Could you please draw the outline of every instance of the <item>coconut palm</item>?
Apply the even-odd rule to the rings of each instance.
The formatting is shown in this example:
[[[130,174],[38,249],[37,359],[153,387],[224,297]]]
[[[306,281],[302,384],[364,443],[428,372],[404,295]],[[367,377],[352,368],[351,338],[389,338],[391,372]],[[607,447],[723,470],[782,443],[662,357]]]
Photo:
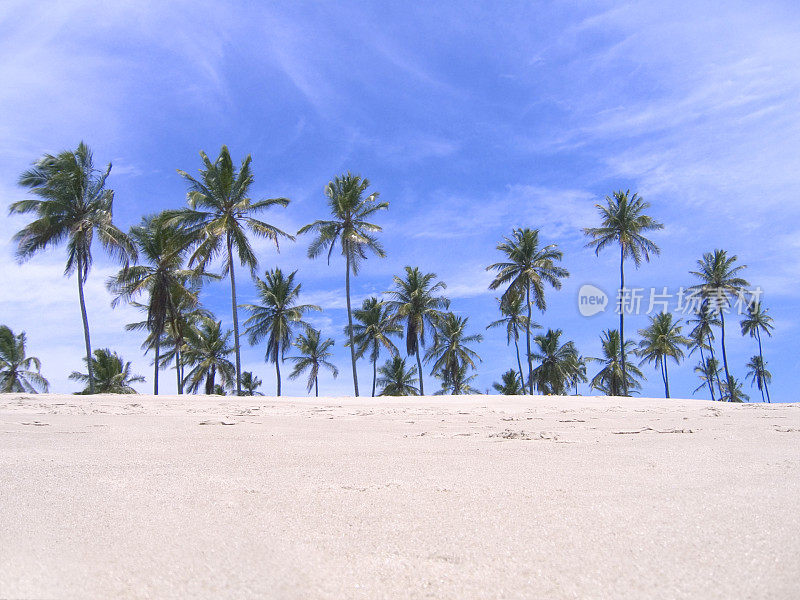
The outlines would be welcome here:
[[[624,388],[629,392],[640,389],[641,385],[638,379],[644,376],[637,366],[630,364],[626,365],[626,369],[623,372],[620,345],[620,336],[618,330],[604,330],[601,336],[602,357],[588,357],[587,360],[600,363],[604,367],[591,379],[590,387],[610,396],[622,396]],[[626,344],[626,353],[632,353],[633,342],[629,340]]]
[[[274,206],[286,207],[290,201],[285,198],[275,198],[252,201],[248,194],[254,180],[250,154],[245,158],[237,171],[227,147],[223,145],[217,158],[213,163],[204,151],[199,152],[205,166],[198,179],[181,170],[177,171],[188,183],[187,197],[189,208],[177,211],[167,211],[166,218],[187,228],[195,238],[194,251],[189,260],[189,266],[196,265],[204,269],[219,255],[223,256],[222,275],[230,276],[231,301],[234,337],[236,395],[241,395],[241,370],[238,316],[234,256],[255,275],[258,261],[248,238],[248,234],[274,241],[277,249],[280,237],[295,239],[276,227],[254,217]]]
[[[186,231],[168,223],[165,219],[153,216],[143,217],[141,225],[130,228],[130,237],[135,243],[142,263],[125,268],[107,281],[107,287],[114,296],[111,307],[115,307],[122,301],[131,302],[140,295],[146,295],[145,307],[147,312],[146,327],[150,335],[144,346],[153,348],[155,353],[153,384],[153,393],[158,396],[159,370],[164,366],[160,358],[161,345],[168,323],[177,317],[176,312],[179,305],[195,308],[199,306],[198,285],[207,274],[200,271],[183,268],[189,240]]]
[[[195,393],[204,381],[205,394],[213,394],[215,390],[216,375],[219,374],[222,385],[229,386],[235,379],[236,373],[234,364],[228,358],[235,350],[230,344],[231,330],[222,330],[221,322],[209,317],[204,316],[197,318],[197,323],[184,332],[185,342],[182,348],[181,362],[192,369],[185,375],[184,382],[190,393]]]
[[[423,273],[416,267],[405,266],[405,279],[395,276],[393,277],[394,289],[386,292],[392,299],[386,303],[392,312],[395,322],[405,322],[406,355],[416,355],[420,394],[424,396],[424,386],[422,374],[421,348],[426,347],[426,334],[433,336],[444,317],[444,311],[449,308],[450,300],[436,293],[447,288],[443,281],[436,281],[437,277],[435,273]]]
[[[662,312],[650,317],[650,325],[638,332],[641,337],[637,353],[642,359],[639,364],[654,363],[661,369],[662,380],[664,384],[666,398],[670,398],[668,367],[668,359],[672,359],[677,365],[684,357],[683,348],[688,348],[692,342],[681,334],[681,320],[673,321],[672,313]]]
[[[242,386],[245,396],[260,396],[264,394],[256,390],[263,384],[262,380],[249,371],[244,371],[242,374]]]
[[[702,360],[694,367],[694,371],[697,373],[702,383],[693,391],[696,393],[702,388],[707,386],[711,392],[712,400],[715,400],[713,381],[721,381],[719,375],[720,375],[719,362],[714,358],[709,357]],[[722,390],[720,387],[720,392],[722,395]]]
[[[256,286],[260,302],[258,305],[249,304],[242,307],[252,315],[244,322],[251,346],[257,344],[266,337],[267,341],[265,360],[275,364],[277,383],[277,396],[281,396],[281,382],[280,365],[283,361],[286,350],[291,345],[295,327],[310,327],[302,318],[310,311],[322,311],[319,306],[297,304],[301,289],[301,284],[295,284],[296,270],[287,276],[278,268],[266,272],[265,279],[255,278],[254,282]]]
[[[47,392],[49,388],[49,383],[41,374],[41,362],[37,357],[27,356],[26,345],[27,340],[25,332],[15,335],[9,327],[2,325],[0,329],[0,393],[18,392],[27,393]]]
[[[325,191],[331,216],[330,220],[318,220],[301,228],[297,235],[312,231],[317,235],[308,248],[308,257],[315,258],[327,251],[328,264],[337,242],[340,247],[346,263],[345,287],[350,351],[355,395],[359,395],[356,361],[356,348],[353,338],[353,327],[350,291],[350,274],[357,275],[362,261],[366,259],[368,250],[380,257],[385,257],[384,249],[375,236],[383,228],[366,220],[377,212],[388,208],[388,202],[378,202],[379,192],[374,192],[365,196],[370,180],[349,173],[336,177],[326,186]]]
[[[520,395],[524,394],[524,388],[523,383],[518,373],[514,369],[510,369],[501,375],[501,382],[497,382],[493,383],[493,389],[502,395]]]
[[[378,373],[379,374],[378,385],[381,387],[380,396],[415,396],[420,394],[416,386],[418,370],[413,364],[408,370],[405,361],[405,360],[398,355],[396,355],[385,362],[383,366],[379,368]]]
[[[688,320],[688,324],[695,325],[688,336],[692,343],[690,355],[697,349],[700,351],[701,365],[708,365],[703,351],[708,350],[713,364],[718,364],[714,354],[713,341],[714,339],[713,328],[720,326],[721,322],[718,316],[710,307],[708,300],[704,300],[698,307],[695,318]],[[706,380],[710,393],[712,401],[716,400],[714,389],[714,382],[717,381],[720,392],[722,394],[722,381],[717,376],[718,368],[708,372],[709,377]]]
[[[433,394],[436,395],[442,395],[446,394],[455,395],[467,395],[478,394],[482,393],[471,385],[474,380],[477,376],[476,374],[468,375],[470,367],[468,364],[464,363],[459,366],[458,370],[453,373],[446,371],[437,371],[436,376],[441,382],[441,389]]]
[[[67,261],[64,276],[77,275],[78,292],[83,324],[87,366],[90,376],[93,365],[89,326],[84,294],[84,288],[92,262],[92,244],[95,234],[108,253],[126,266],[136,255],[135,248],[128,237],[112,223],[113,190],[105,188],[111,168],[111,163],[102,172],[94,167],[92,153],[82,141],[74,151],[65,151],[55,156],[46,154],[19,177],[19,185],[29,190],[38,199],[28,199],[13,203],[9,210],[9,214],[33,214],[37,218],[13,236],[17,246],[16,256],[22,263],[38,252],[67,241]],[[94,379],[89,377],[89,391],[93,391]]]
[[[88,373],[72,372],[69,377],[70,380],[86,383],[86,388],[77,394],[83,395],[96,393],[117,394],[137,394],[131,384],[145,381],[145,377],[131,373],[131,362],[126,362],[121,356],[107,348],[95,350],[91,359],[91,369],[87,368]],[[85,363],[89,362],[84,359]]]
[[[619,327],[620,347],[627,349],[628,345],[625,341],[624,330],[624,307],[623,303],[625,288],[624,264],[626,259],[632,259],[637,269],[643,260],[649,262],[651,254],[658,255],[660,251],[659,247],[644,235],[646,232],[662,229],[664,225],[644,213],[651,205],[635,193],[630,196],[630,190],[624,192],[620,190],[613,193],[612,197],[606,196],[606,205],[596,204],[601,217],[601,227],[584,228],[584,234],[591,238],[586,246],[594,248],[597,255],[605,248],[612,245],[619,245],[620,252]],[[628,395],[627,377],[622,377],[623,395]],[[626,352],[622,352],[621,367],[623,374],[626,369]]]
[[[743,391],[741,382],[733,377],[730,377],[727,384],[724,387],[724,397],[730,402],[748,402],[751,398]]]
[[[169,317],[160,346],[169,348],[161,354],[161,369],[165,368],[172,363],[176,369],[177,388],[178,394],[184,394],[185,370],[186,363],[183,359],[182,355],[187,337],[197,330],[203,318],[213,318],[213,314],[208,310],[194,304],[191,297],[199,295],[199,287],[191,287],[191,294],[186,296],[180,295],[172,300],[173,310],[169,312]],[[147,321],[125,325],[127,330],[147,330]],[[143,344],[145,350],[153,347],[153,337],[150,333]],[[146,311],[147,307],[134,302],[132,304]]]
[[[741,322],[742,335],[750,335],[758,340],[760,364],[763,368],[764,363],[761,336],[762,332],[771,337],[771,333],[774,329],[773,320],[768,314],[768,310],[763,308],[760,303],[749,304],[747,314]],[[759,389],[762,393],[766,392],[766,401],[771,403],[768,385],[771,381],[771,376],[768,378],[763,378],[760,380],[763,384],[763,391],[761,388],[761,383],[759,383]]]
[[[560,340],[563,333],[560,329],[550,329],[544,334],[536,336],[534,340],[538,349],[532,353],[531,358],[541,363],[532,371],[532,376],[536,389],[545,395],[565,395],[567,387],[571,385],[578,370],[578,353],[573,341],[568,341],[562,344]]]
[[[717,249],[712,253],[705,253],[702,259],[697,261],[698,270],[689,272],[699,279],[700,283],[690,288],[700,292],[709,303],[713,313],[718,315],[720,319],[721,341],[725,381],[729,382],[733,379],[729,372],[726,349],[725,326],[724,314],[731,301],[731,296],[738,296],[749,283],[738,275],[747,265],[736,265],[737,256],[728,257],[726,250]]]
[[[582,355],[578,355],[575,360],[575,363],[567,387],[574,387],[576,397],[578,394],[578,384],[588,382],[587,369],[587,365],[588,359]]]
[[[445,314],[435,335],[434,344],[427,352],[425,358],[426,362],[433,362],[431,374],[440,374],[445,381],[452,383],[454,392],[461,387],[462,381],[462,366],[474,370],[476,359],[479,363],[482,359],[467,344],[479,343],[483,341],[483,336],[479,334],[466,335],[465,331],[468,323],[468,317],[458,316],[450,312]]]
[[[356,345],[356,359],[361,358],[368,350],[373,367],[372,396],[376,394],[377,364],[380,354],[381,348],[388,350],[392,356],[397,355],[398,349],[389,337],[396,335],[402,335],[402,328],[395,323],[387,306],[373,296],[364,300],[361,308],[354,311],[355,324],[352,338]],[[348,338],[350,338],[350,332],[346,331]]]
[[[528,322],[528,317],[523,313],[524,297],[521,293],[513,293],[508,296],[505,301],[501,298],[497,298],[502,318],[491,323],[487,327],[487,329],[499,327],[505,327],[507,335],[507,344],[510,344],[512,340],[514,341],[519,372],[520,381],[524,382],[524,374],[521,362],[519,348],[519,338],[521,330],[526,329]],[[531,329],[541,329],[541,325],[535,322],[531,324]],[[525,394],[524,383],[522,393]]]
[[[748,370],[746,377],[751,381],[751,385],[756,385],[760,392],[762,397],[762,401],[770,402],[768,394],[765,399],[765,392],[768,388],[768,384],[771,383],[772,374],[768,371],[761,355],[754,355],[746,365]]]
[[[486,269],[498,272],[489,287],[494,290],[507,285],[502,297],[503,302],[509,303],[515,295],[524,295],[524,301],[527,307],[526,338],[527,345],[529,392],[533,394],[531,342],[531,330],[534,324],[531,317],[531,307],[534,302],[540,311],[546,310],[545,283],[559,290],[562,284],[561,280],[569,276],[569,272],[555,263],[562,261],[563,254],[555,244],[540,247],[539,229],[517,228],[497,246],[498,250],[505,254],[507,261],[489,265]]]
[[[331,349],[335,343],[332,338],[321,339],[321,331],[308,327],[305,334],[299,334],[294,344],[302,356],[288,358],[296,364],[289,377],[294,380],[308,370],[307,387],[309,393],[313,387],[315,391],[315,396],[318,396],[318,379],[320,370],[322,366],[330,371],[334,378],[338,377],[339,370],[329,360],[332,355]]]

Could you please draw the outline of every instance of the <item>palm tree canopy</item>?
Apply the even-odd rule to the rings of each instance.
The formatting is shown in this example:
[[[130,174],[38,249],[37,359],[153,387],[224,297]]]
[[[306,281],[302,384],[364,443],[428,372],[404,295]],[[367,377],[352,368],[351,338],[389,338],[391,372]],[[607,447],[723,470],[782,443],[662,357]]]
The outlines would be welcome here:
[[[336,344],[331,338],[322,339],[320,330],[307,327],[305,334],[299,334],[294,345],[300,353],[300,357],[288,357],[294,364],[294,368],[288,377],[293,380],[301,376],[305,371],[309,372],[307,383],[307,392],[310,392],[318,378],[321,367],[326,367],[336,379],[339,372],[336,366],[329,361],[332,356],[331,348]]]
[[[91,247],[95,233],[106,251],[126,265],[136,257],[136,250],[127,235],[112,223],[114,191],[106,188],[106,182],[111,170],[110,163],[103,172],[94,167],[92,153],[86,144],[81,142],[75,151],[64,151],[57,155],[45,155],[19,177],[19,185],[28,189],[36,198],[12,203],[9,214],[34,214],[36,218],[13,237],[17,245],[17,256],[20,261],[26,260],[39,251],[67,241],[67,258],[65,276],[77,272],[81,281],[85,283],[92,261]]]
[[[579,370],[578,355],[574,342],[568,341],[562,344],[560,340],[563,333],[560,329],[549,329],[545,334],[536,336],[534,341],[538,347],[538,351],[532,353],[532,358],[541,363],[533,370],[533,376],[536,387],[542,393],[552,395],[562,395],[566,393],[566,388],[573,380]]]
[[[740,273],[745,269],[747,265],[736,265],[737,255],[728,256],[726,250],[717,249],[712,252],[704,253],[703,258],[697,261],[698,270],[689,272],[699,279],[700,283],[693,285],[691,289],[700,291],[706,299],[710,301],[710,309],[716,314],[726,306],[729,301],[731,295],[736,295],[749,285],[748,281],[740,277]]]
[[[513,368],[501,374],[501,382],[497,382],[493,383],[493,389],[502,395],[521,395],[524,393],[523,384],[518,373]]]
[[[675,322],[671,313],[663,312],[652,316],[648,327],[639,331],[641,339],[637,353],[642,359],[640,364],[649,363],[658,363],[667,358],[672,358],[674,362],[679,363],[684,357],[683,348],[688,348],[692,342],[681,334],[682,327],[679,319]]]
[[[454,375],[448,372],[442,371],[436,373],[436,377],[441,380],[441,389],[433,394],[440,395],[446,394],[457,395],[466,395],[481,394],[480,391],[471,385],[477,376],[476,374],[469,375],[468,372],[470,367],[462,363]]]
[[[385,364],[378,369],[379,378],[377,383],[381,388],[380,396],[415,396],[419,394],[418,387],[418,371],[416,366],[407,367],[405,360],[399,356],[395,356],[387,360]]]
[[[765,384],[770,384],[772,380],[772,374],[767,370],[766,363],[760,355],[753,355],[747,365],[746,364],[747,372],[746,378],[750,380],[752,385],[754,385],[761,391]]]
[[[92,375],[94,379],[95,393],[132,394],[137,393],[131,384],[145,381],[145,377],[131,373],[131,362],[126,362],[121,356],[107,348],[94,350],[92,360]],[[88,374],[73,372],[68,378],[72,380],[87,383],[87,387],[78,394],[89,394],[91,389],[88,385],[90,378]]]
[[[714,358],[708,357],[703,361],[699,362],[694,368],[694,372],[698,374],[701,381],[701,383],[694,391],[694,393],[713,384],[713,382],[719,380],[720,369],[718,360]]]
[[[459,316],[452,313],[446,313],[435,336],[434,344],[426,354],[426,362],[433,361],[432,374],[442,373],[452,382],[459,382],[459,372],[462,367],[475,368],[475,361],[481,362],[481,357],[468,345],[482,342],[484,337],[480,334],[473,334],[469,335],[465,333],[468,322],[468,317]]]
[[[394,289],[386,292],[391,299],[386,303],[394,316],[395,320],[405,321],[406,325],[405,337],[407,354],[414,354],[419,347],[426,347],[426,333],[434,333],[444,317],[444,311],[448,309],[450,305],[449,299],[436,293],[447,288],[443,281],[436,281],[437,277],[435,273],[422,273],[418,267],[405,266],[405,278],[393,276]]]
[[[259,395],[264,395],[256,390],[263,384],[262,380],[249,371],[244,371],[242,374],[242,387],[246,394],[250,396]]]
[[[714,339],[713,328],[721,326],[721,321],[717,313],[711,307],[709,301],[704,301],[700,305],[694,318],[688,320],[687,323],[694,326],[688,336],[693,345],[692,352],[697,348],[701,348],[705,350],[710,348],[709,341]]]
[[[185,378],[191,392],[196,392],[203,380],[211,373],[219,373],[223,385],[228,385],[235,379],[235,367],[228,357],[234,352],[234,348],[230,345],[231,331],[227,330],[223,331],[221,322],[206,316],[199,316],[194,324],[185,331],[185,343],[182,350],[183,361],[192,368]]]
[[[524,313],[525,299],[524,295],[515,289],[513,292],[504,297],[498,299],[499,307],[502,318],[492,322],[487,327],[486,329],[502,327],[506,327],[507,341],[509,344],[513,341],[519,339],[520,330],[524,330],[528,322],[528,318]],[[535,322],[531,322],[531,329],[541,329],[541,325]]]
[[[252,314],[245,322],[246,330],[251,344],[255,345],[265,338],[267,339],[266,360],[274,363],[282,359],[286,348],[292,344],[293,330],[296,326],[310,327],[302,319],[307,312],[323,310],[318,306],[297,304],[302,284],[295,283],[296,270],[287,276],[278,268],[266,272],[265,279],[255,278],[255,283],[261,304],[256,305],[250,304],[241,306]]]
[[[374,235],[383,229],[368,220],[378,211],[388,209],[388,202],[378,202],[379,192],[374,192],[365,196],[366,191],[370,184],[369,180],[349,172],[344,175],[335,177],[325,188],[331,219],[316,221],[303,227],[298,232],[298,236],[311,231],[317,235],[308,248],[308,258],[314,258],[327,251],[328,263],[338,241],[343,256],[349,256],[353,273],[357,273],[362,260],[367,259],[367,250],[382,258],[386,255],[383,247]]]
[[[519,228],[513,230],[511,237],[507,237],[496,247],[508,257],[506,261],[493,264],[485,269],[498,272],[490,285],[490,289],[497,289],[503,286],[508,286],[502,297],[503,302],[510,303],[514,295],[523,295],[530,286],[534,304],[543,312],[546,308],[544,285],[549,284],[555,289],[561,289],[561,279],[568,277],[570,272],[555,264],[563,259],[563,254],[554,243],[540,248],[539,229]]]
[[[772,317],[768,314],[768,310],[764,308],[759,302],[748,306],[748,312],[741,322],[741,327],[742,335],[748,335],[754,338],[758,337],[761,332],[771,337],[774,327]]]
[[[36,393],[40,391],[47,392],[49,388],[49,383],[41,374],[41,363],[38,358],[27,355],[26,346],[27,339],[25,332],[15,335],[9,327],[2,325],[0,329],[0,393],[18,392],[25,393]]]
[[[622,373],[620,339],[619,330],[605,330],[601,335],[602,357],[587,357],[588,361],[597,362],[603,365],[602,369],[593,377],[590,383],[591,387],[608,395],[616,396],[621,395],[623,389],[623,377]],[[641,389],[640,379],[644,377],[640,369],[632,364],[627,364],[625,371],[628,391]],[[625,353],[630,354],[633,350],[633,341],[625,341]]]
[[[389,306],[375,297],[371,297],[364,300],[361,308],[354,311],[353,316],[357,322],[353,327],[353,337],[356,348],[356,358],[361,358],[368,350],[370,354],[369,360],[373,362],[378,360],[381,348],[388,350],[391,355],[396,355],[398,351],[390,336],[402,336],[402,328],[393,320]]]
[[[605,196],[606,205],[599,204],[595,205],[601,217],[601,227],[585,228],[584,233],[591,238],[587,246],[594,248],[597,255],[603,249],[612,244],[620,244],[623,258],[632,259],[637,267],[641,264],[642,260],[649,261],[651,254],[660,255],[660,248],[645,236],[646,232],[663,229],[663,224],[643,213],[650,208],[650,204],[642,199],[637,193],[630,194],[630,189],[624,192],[620,190],[613,193],[612,197]]]

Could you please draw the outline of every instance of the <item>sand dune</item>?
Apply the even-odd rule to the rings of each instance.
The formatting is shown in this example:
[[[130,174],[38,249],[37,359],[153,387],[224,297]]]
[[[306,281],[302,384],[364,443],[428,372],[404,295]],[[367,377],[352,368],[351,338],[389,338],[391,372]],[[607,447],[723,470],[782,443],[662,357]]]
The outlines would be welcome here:
[[[652,399],[455,397],[298,399],[193,397],[4,395],[0,405],[0,598],[671,598],[798,598],[800,587],[800,405],[731,405],[701,401]]]

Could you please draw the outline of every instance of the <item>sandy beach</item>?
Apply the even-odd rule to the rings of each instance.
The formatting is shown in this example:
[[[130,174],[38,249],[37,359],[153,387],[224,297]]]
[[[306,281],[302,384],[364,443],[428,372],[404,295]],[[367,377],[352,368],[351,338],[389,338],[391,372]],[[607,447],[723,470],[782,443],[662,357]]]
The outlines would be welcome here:
[[[199,397],[0,395],[0,598],[753,598],[797,598],[800,588],[800,405],[734,405],[692,400],[474,396],[468,397],[295,399]]]

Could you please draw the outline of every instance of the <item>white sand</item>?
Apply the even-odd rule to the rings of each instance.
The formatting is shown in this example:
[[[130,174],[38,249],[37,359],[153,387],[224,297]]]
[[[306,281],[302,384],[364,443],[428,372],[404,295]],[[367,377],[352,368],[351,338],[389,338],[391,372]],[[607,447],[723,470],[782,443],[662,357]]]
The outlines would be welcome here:
[[[449,397],[414,399],[306,399],[109,396],[0,396],[0,598],[666,598],[800,598],[800,405],[732,405],[698,401],[656,399]],[[506,430],[531,439],[493,437]]]

